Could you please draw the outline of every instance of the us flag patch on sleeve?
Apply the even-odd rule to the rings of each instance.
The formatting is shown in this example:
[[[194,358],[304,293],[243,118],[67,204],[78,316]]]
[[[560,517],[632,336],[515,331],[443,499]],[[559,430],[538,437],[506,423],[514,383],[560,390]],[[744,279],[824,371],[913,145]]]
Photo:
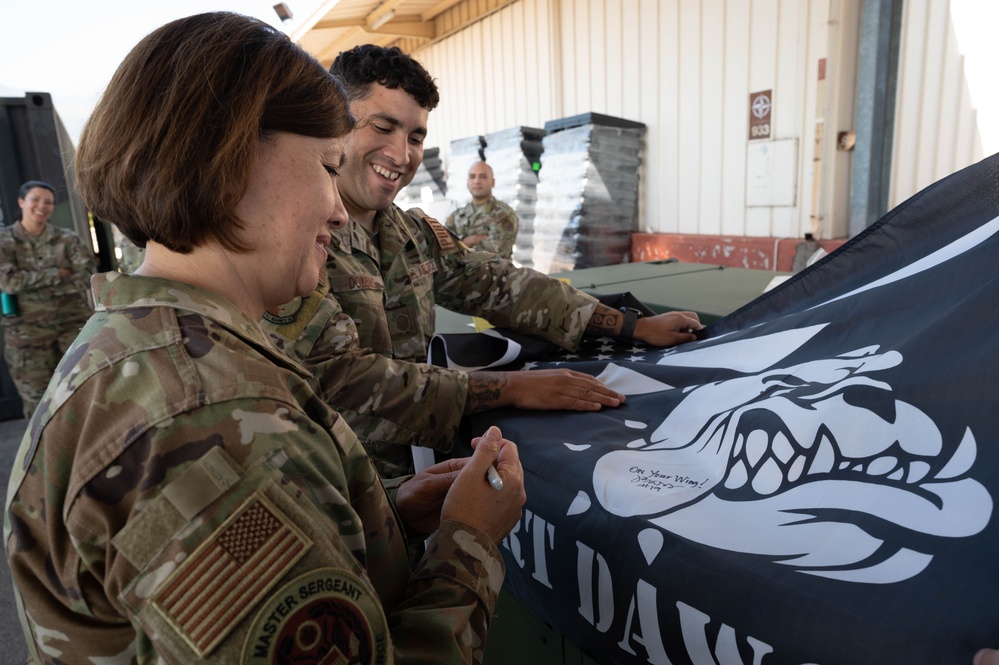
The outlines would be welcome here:
[[[287,516],[260,494],[253,496],[196,551],[181,564],[153,599],[152,603],[201,658],[209,654],[307,551],[312,545],[311,540],[295,526]]]

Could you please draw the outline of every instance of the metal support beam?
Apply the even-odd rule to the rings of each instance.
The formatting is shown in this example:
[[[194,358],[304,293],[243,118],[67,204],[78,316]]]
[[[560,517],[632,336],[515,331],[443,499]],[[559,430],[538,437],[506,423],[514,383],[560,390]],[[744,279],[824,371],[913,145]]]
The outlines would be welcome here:
[[[853,155],[850,204],[850,235],[855,236],[887,212],[890,181],[902,9],[903,0],[863,0],[859,44],[856,107],[856,145]]]

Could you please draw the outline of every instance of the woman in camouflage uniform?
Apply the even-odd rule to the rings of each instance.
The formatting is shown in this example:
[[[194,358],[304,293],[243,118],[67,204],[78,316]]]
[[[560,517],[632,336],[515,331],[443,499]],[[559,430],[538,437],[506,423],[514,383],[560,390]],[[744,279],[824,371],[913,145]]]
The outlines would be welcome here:
[[[11,475],[4,537],[20,614],[33,662],[51,663],[465,663],[481,661],[487,627],[505,572],[497,545],[518,521],[525,498],[517,449],[493,428],[470,457],[434,466],[401,484],[392,502],[355,434],[312,390],[309,373],[274,349],[258,325],[263,312],[316,288],[332,230],[348,220],[336,186],[346,136],[353,124],[341,84],[284,34],[260,21],[225,12],[182,18],[151,33],[126,57],[84,129],[77,155],[78,187],[88,207],[146,249],[142,265],[131,275],[108,272],[93,279],[98,309],[62,362],[30,424]],[[407,555],[406,538],[427,539],[426,553],[413,569]],[[493,465],[503,483],[498,489],[485,480]]]
[[[19,190],[20,221],[0,230],[0,290],[16,297],[17,315],[6,314],[3,319],[4,355],[11,377],[21,398],[25,417],[31,416],[43,394],[61,357],[69,347],[92,312],[88,298],[90,277],[96,270],[93,251],[86,248],[74,232],[48,224],[55,205],[55,190],[52,185],[39,181],[27,181]]]

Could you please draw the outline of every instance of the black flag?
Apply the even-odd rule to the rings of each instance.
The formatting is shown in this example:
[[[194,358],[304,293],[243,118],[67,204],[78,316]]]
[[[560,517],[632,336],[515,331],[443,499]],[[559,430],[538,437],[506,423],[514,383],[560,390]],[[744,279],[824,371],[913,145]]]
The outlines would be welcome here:
[[[599,662],[672,664],[969,665],[977,648],[999,645],[999,530],[992,512],[999,481],[999,281],[999,161],[998,155],[948,177],[918,194],[829,256],[705,330],[701,340],[668,351],[599,341],[578,352],[529,361],[525,368],[568,367],[602,377],[629,398],[623,406],[594,413],[504,411],[476,415],[469,426],[473,435],[496,423],[519,447],[529,495],[524,518],[502,547],[507,561],[507,589],[542,620],[552,625]]]

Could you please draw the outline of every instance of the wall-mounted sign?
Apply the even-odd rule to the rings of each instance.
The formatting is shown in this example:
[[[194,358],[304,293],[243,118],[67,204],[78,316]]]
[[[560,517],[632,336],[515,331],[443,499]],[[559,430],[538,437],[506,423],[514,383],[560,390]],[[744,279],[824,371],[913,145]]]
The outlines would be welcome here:
[[[749,134],[749,140],[762,139],[767,139],[771,138],[771,115],[773,103],[772,89],[763,91],[750,93]]]

